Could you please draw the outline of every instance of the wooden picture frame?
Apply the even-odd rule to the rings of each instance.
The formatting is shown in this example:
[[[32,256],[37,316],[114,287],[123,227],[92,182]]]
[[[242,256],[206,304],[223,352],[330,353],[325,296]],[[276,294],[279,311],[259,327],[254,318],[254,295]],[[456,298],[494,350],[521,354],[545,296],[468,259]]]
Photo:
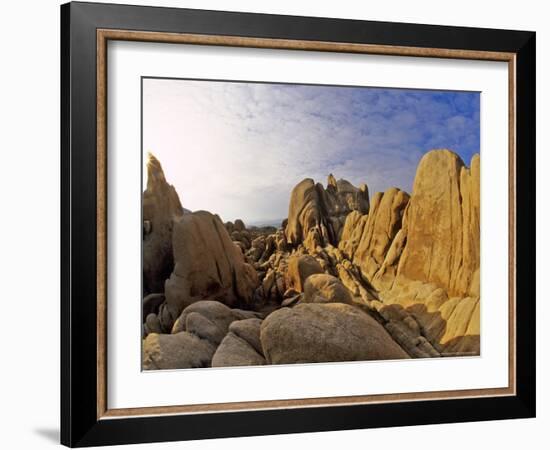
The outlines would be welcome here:
[[[61,7],[61,225],[61,442],[70,447],[303,432],[531,417],[535,415],[535,33],[531,32],[240,13],[72,2]],[[106,99],[107,45],[108,40],[118,40],[336,52],[505,61],[509,68],[509,264],[509,386],[504,388],[308,399],[160,407],[125,409],[110,409],[107,404],[106,320],[107,227],[106,223],[107,135]]]

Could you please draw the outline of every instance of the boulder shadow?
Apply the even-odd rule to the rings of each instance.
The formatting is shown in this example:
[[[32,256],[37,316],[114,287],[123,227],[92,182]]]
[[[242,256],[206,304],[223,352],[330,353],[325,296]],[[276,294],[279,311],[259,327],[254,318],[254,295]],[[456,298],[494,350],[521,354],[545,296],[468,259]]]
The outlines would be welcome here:
[[[439,311],[429,312],[425,305],[417,303],[407,307],[397,304],[389,304],[381,309],[381,314],[386,320],[400,322],[403,326],[400,328],[407,327],[410,331],[410,336],[414,336],[415,332],[415,324],[410,321],[411,317],[416,322],[420,335],[426,339],[443,357],[480,356],[480,335],[466,335],[456,336],[443,343],[442,340],[447,331],[448,325],[447,320],[443,318]]]

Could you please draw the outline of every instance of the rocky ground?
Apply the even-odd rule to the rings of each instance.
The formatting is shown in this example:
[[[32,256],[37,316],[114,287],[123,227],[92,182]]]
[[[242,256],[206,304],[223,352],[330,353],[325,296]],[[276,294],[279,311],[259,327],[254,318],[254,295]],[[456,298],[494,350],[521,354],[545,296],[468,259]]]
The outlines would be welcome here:
[[[143,196],[143,369],[162,369],[415,358],[480,355],[479,224],[479,156],[475,154],[468,169],[456,154],[448,150],[432,150],[424,156],[418,166],[412,195],[393,187],[370,198],[367,185],[356,187],[344,180],[329,176],[326,188],[310,179],[301,180],[291,192],[288,217],[279,228],[247,228],[241,220],[225,223],[217,215],[204,211],[190,212],[183,208],[175,190],[165,179],[160,163],[151,155],[147,166],[148,184]]]

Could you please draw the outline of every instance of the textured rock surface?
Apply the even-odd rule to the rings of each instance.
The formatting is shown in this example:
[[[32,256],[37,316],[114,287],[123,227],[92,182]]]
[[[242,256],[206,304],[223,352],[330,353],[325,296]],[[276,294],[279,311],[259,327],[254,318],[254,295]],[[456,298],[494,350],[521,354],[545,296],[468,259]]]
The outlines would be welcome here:
[[[194,334],[200,338],[208,340],[211,344],[218,345],[225,336],[226,328],[218,322],[211,320],[199,312],[191,312],[185,316],[185,331]]]
[[[432,283],[424,283],[420,281],[415,281],[393,287],[393,289],[382,293],[384,307],[381,311],[388,306],[399,308],[407,316],[412,316],[418,324],[422,334],[438,352],[445,356],[478,355],[480,351],[480,322],[479,297],[449,297],[445,290]]]
[[[326,274],[316,274],[311,276],[305,281],[304,295],[301,301],[304,303],[342,303],[353,304],[353,298],[350,292],[342,283],[338,277]]]
[[[178,369],[204,367],[210,366],[212,357],[216,347],[206,340],[201,339],[193,334],[185,332],[181,332],[176,334],[149,334],[143,344],[143,354],[142,365],[144,370],[167,369]]]
[[[171,272],[173,268],[172,236],[173,220],[181,216],[184,212],[177,194],[173,186],[167,183],[160,163],[153,155],[149,154],[146,168],[147,172],[147,187],[143,194],[143,294],[163,292],[164,288],[164,282]]]
[[[255,318],[248,319],[232,322],[228,330],[245,341],[251,346],[261,355],[263,351],[261,346],[260,335],[260,329],[262,320]]]
[[[291,257],[288,259],[287,278],[286,286],[289,288],[293,289],[297,292],[303,292],[305,282],[308,277],[314,274],[319,274],[323,273],[323,269],[317,260],[313,257],[309,255],[297,255]]]
[[[479,178],[480,168],[478,155],[473,156],[470,169],[466,168],[460,158],[448,149],[428,152],[422,159],[418,167],[414,183],[412,198],[405,217],[407,233],[407,241],[399,262],[398,277],[435,284],[446,289],[451,296],[479,295],[479,209],[480,201]]]
[[[365,302],[387,318],[385,325],[395,339],[414,357],[433,356],[440,351],[442,355],[479,354],[479,178],[480,168],[479,155],[474,156],[468,169],[456,154],[447,150],[434,150],[424,155],[418,167],[411,196],[394,188],[373,197],[369,214],[350,213],[346,220],[339,247],[344,256],[352,261],[339,260],[337,266],[338,276],[354,295],[360,295]],[[401,308],[398,313],[387,306]],[[357,267],[361,273],[357,276]]]
[[[155,333],[162,333],[162,328],[159,320],[157,314],[153,313],[151,313],[146,316],[145,321],[145,330],[146,334]]]
[[[384,194],[378,193],[374,196],[370,211],[357,246],[352,252],[353,256],[353,262],[360,268],[362,273],[368,280],[372,280],[382,265],[390,247],[394,239],[401,228],[403,213],[409,201],[409,195],[403,191],[395,188],[390,188]]]
[[[343,230],[344,223],[347,215],[355,210],[365,214],[369,209],[369,196],[367,186],[364,184],[357,188],[347,181],[342,179],[337,181],[330,174],[326,190],[320,183],[316,183],[310,178],[305,179],[293,188],[289,205],[288,222],[285,232],[287,240],[290,244],[296,246],[302,243],[311,251],[319,245],[331,244],[336,245]]]
[[[212,359],[212,367],[228,367],[243,366],[262,365],[266,364],[266,361],[248,342],[231,332],[225,336],[225,337],[216,351]]]
[[[337,303],[329,304],[302,304],[291,308],[282,308],[269,315],[263,322],[261,328],[261,339],[263,352],[268,362],[274,364],[281,364],[315,362],[347,361],[408,358],[408,356],[380,324],[367,314],[354,306]]]
[[[256,313],[249,311],[244,311],[237,309],[232,309],[219,301],[203,300],[192,304],[184,309],[175,322],[171,331],[174,334],[184,331],[192,331],[198,329],[199,332],[201,327],[192,326],[200,320],[197,316],[201,316],[205,320],[214,325],[218,332],[212,329],[211,335],[220,336],[223,338],[228,331],[231,323],[237,320],[242,320],[255,317]],[[212,342],[218,345],[221,339],[213,339]],[[211,329],[209,325],[207,329]]]
[[[343,244],[350,245],[350,255],[353,256],[353,252],[358,244],[358,240],[361,236],[362,232],[362,227],[360,228],[361,232],[357,233],[356,230],[360,227],[359,223],[363,217],[368,217],[363,215],[358,211],[356,210],[349,213],[346,218],[342,232],[340,242],[343,245],[339,248],[342,250],[347,246]],[[357,242],[352,241],[354,236],[357,240]]]
[[[214,354],[212,361],[212,367],[242,366],[251,365],[263,365],[267,363],[263,356],[260,338],[260,328],[262,321],[257,318],[250,318],[248,319],[235,321],[230,324],[228,332]]]
[[[142,313],[143,321],[151,313],[158,314],[161,305],[165,300],[164,294],[157,293],[155,294],[150,294],[144,297],[142,305],[143,315]]]
[[[232,306],[245,305],[251,303],[254,291],[259,282],[256,271],[246,262],[240,249],[234,244],[219,217],[204,211],[183,215],[174,225],[173,236],[173,243],[175,266],[170,278],[166,281],[165,288],[166,302],[174,319],[187,306],[197,301],[205,299],[214,299]]]
[[[397,232],[386,254],[383,262],[378,270],[372,278],[372,284],[381,291],[391,289],[397,274],[399,260],[405,246],[407,237],[406,228],[403,228]]]
[[[417,318],[406,310],[401,305],[393,304],[388,305],[380,304],[376,304],[377,310],[384,321],[384,325],[386,329],[392,336],[409,355],[416,358],[437,357],[441,356],[440,352],[436,349],[434,345],[424,336],[422,327]]]
[[[387,290],[382,294],[385,303],[395,303],[401,305],[414,316],[421,328],[423,334],[441,354],[449,356],[458,355],[477,355],[480,351],[479,265],[480,233],[479,227],[480,207],[479,177],[480,173],[479,154],[472,158],[471,167],[467,168],[457,155],[447,150],[438,150],[427,153],[420,162],[415,179],[412,196],[403,219],[403,227],[396,236],[381,268],[374,277],[373,284],[380,289]]]

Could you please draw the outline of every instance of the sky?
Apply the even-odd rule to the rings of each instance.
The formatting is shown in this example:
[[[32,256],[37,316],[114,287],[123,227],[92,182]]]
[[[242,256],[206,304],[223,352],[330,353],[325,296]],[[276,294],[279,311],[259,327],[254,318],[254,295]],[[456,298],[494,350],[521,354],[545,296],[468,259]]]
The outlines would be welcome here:
[[[265,223],[287,217],[290,192],[295,185],[305,178],[312,178],[326,186],[327,177],[331,172],[337,179],[344,178],[356,186],[366,182],[371,196],[394,186],[411,193],[417,165],[423,155],[431,149],[447,148],[456,152],[469,167],[472,154],[479,153],[480,139],[480,93],[445,91],[237,82],[197,80],[144,79],[143,83],[143,154],[145,160],[147,152],[154,154],[162,164],[168,182],[175,186],[183,206],[191,210],[206,210],[219,214],[224,221],[240,218],[249,224]]]

